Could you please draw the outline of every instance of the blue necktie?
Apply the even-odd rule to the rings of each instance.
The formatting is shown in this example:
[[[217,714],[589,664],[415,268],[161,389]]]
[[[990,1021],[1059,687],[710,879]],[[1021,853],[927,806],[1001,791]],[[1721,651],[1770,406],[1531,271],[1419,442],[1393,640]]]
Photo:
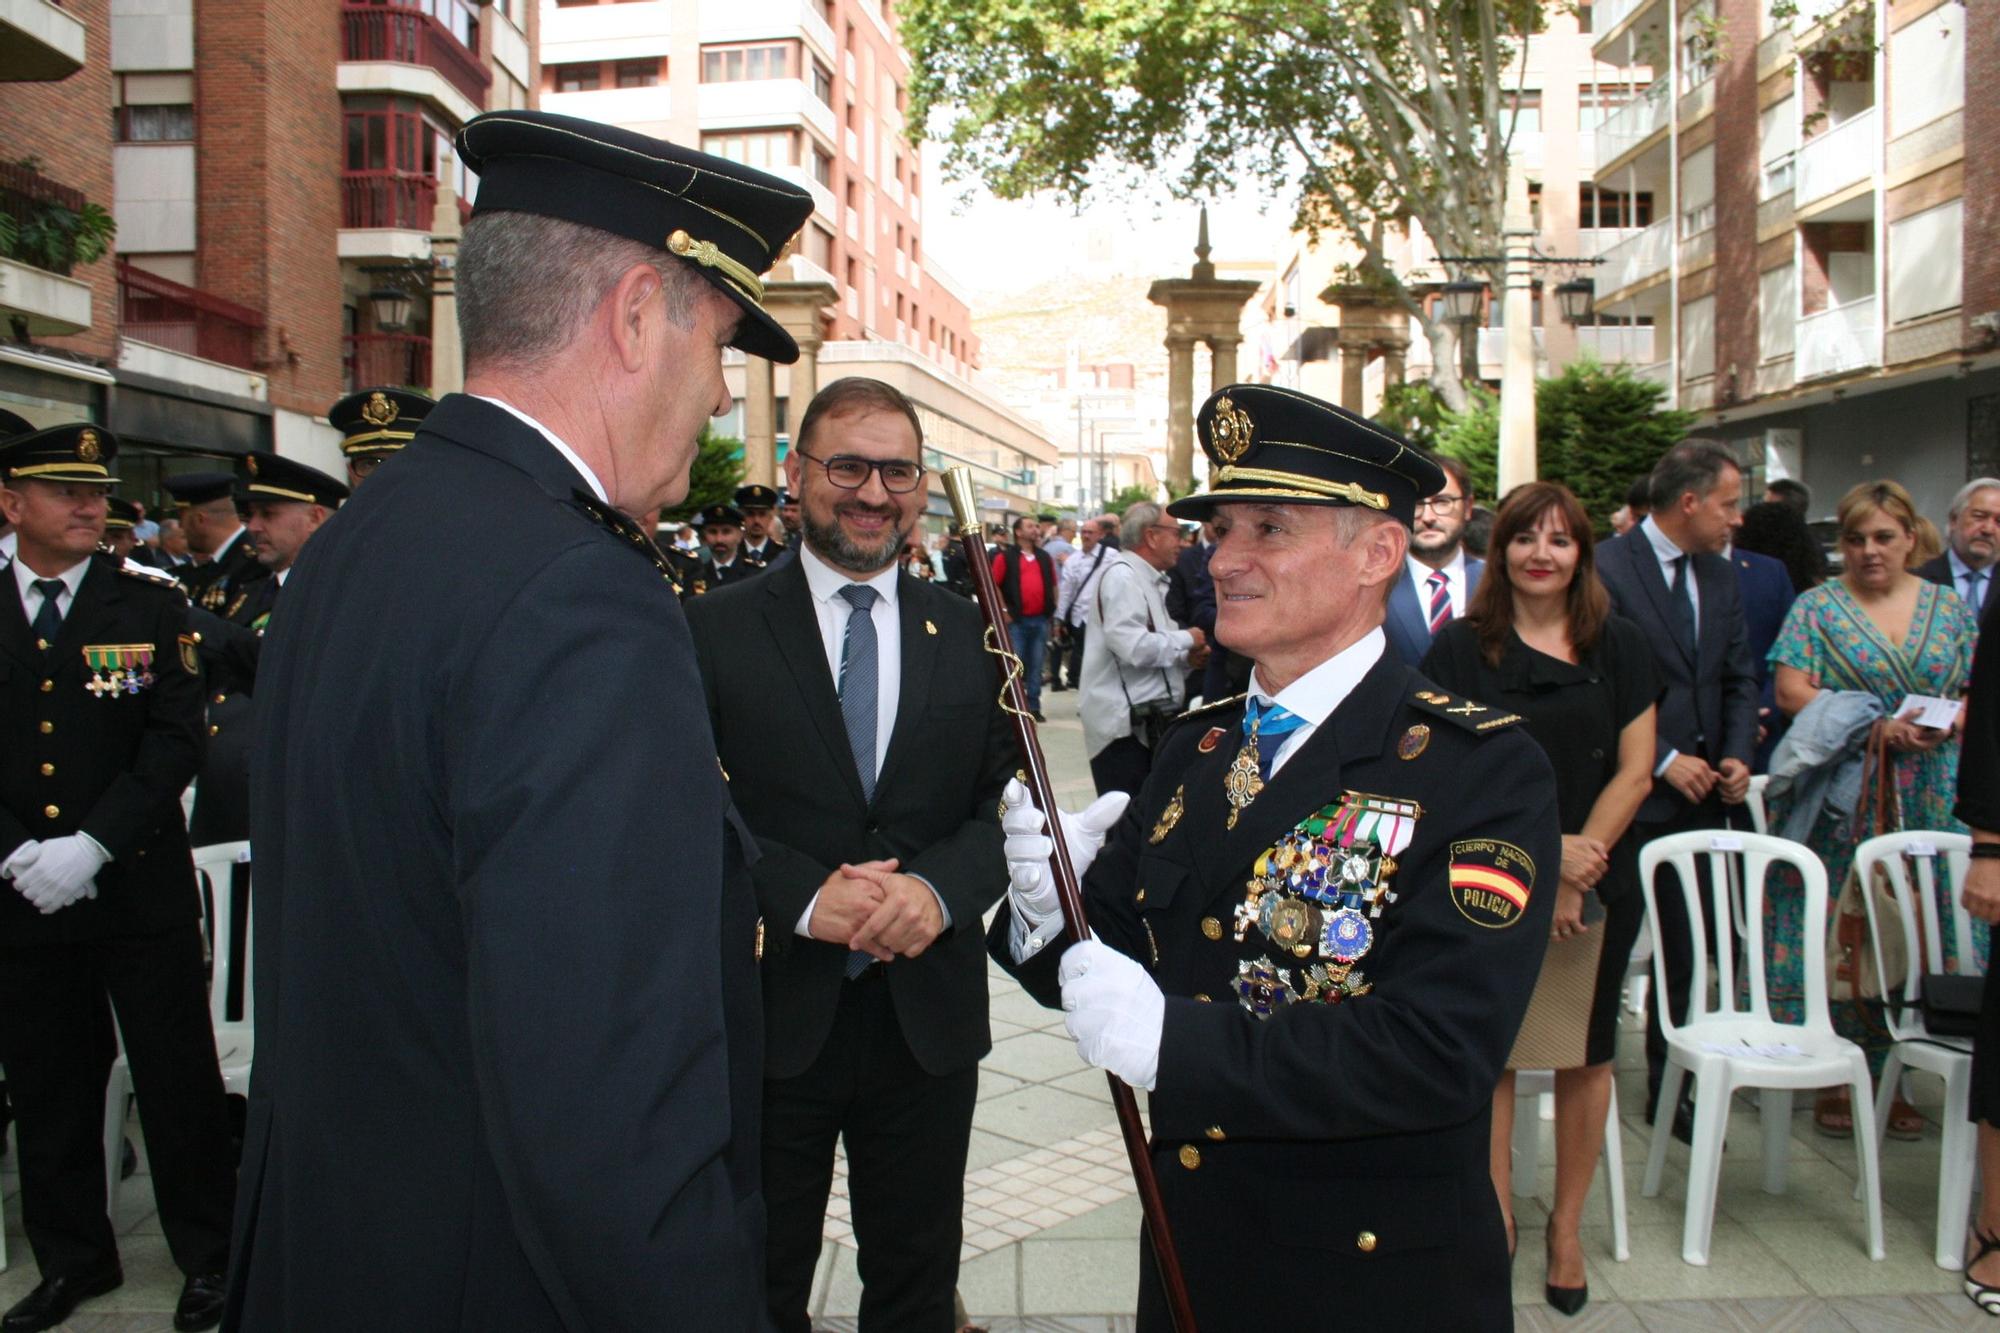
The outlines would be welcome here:
[[[58,598],[67,589],[61,579],[37,579],[32,582],[33,588],[42,594],[43,601],[33,621],[32,628],[35,635],[43,644],[53,644],[58,635],[63,618]]]
[[[1248,702],[1241,727],[1246,743],[1254,736],[1258,744],[1257,759],[1260,778],[1268,782],[1271,776],[1272,763],[1285,738],[1306,724],[1306,720],[1273,703],[1253,697]]]
[[[1986,571],[1968,569],[1964,577],[1966,588],[1966,600],[1975,614],[1981,613],[1983,601],[1982,584],[1987,576]]]
[[[876,755],[879,696],[878,642],[870,610],[880,594],[868,585],[850,584],[839,593],[852,606],[845,632],[838,687],[843,719],[865,799],[872,802],[877,773]],[[858,976],[875,960],[869,953],[851,950],[843,972],[849,980]]]

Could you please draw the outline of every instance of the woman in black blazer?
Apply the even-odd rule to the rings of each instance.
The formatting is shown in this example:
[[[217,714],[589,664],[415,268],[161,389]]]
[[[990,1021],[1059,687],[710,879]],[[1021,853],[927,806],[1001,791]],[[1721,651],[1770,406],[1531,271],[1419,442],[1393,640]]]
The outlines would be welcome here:
[[[1563,850],[1560,881],[1547,956],[1522,1031],[1494,1098],[1490,1166],[1512,1237],[1511,1154],[1516,1069],[1556,1069],[1556,1196],[1547,1233],[1547,1298],[1554,1307],[1572,1315],[1588,1300],[1580,1236],[1581,1214],[1601,1148],[1610,1092],[1618,1000],[1626,964],[1644,915],[1630,824],[1652,785],[1658,684],[1642,632],[1610,611],[1609,597],[1595,574],[1589,518],[1573,494],[1560,485],[1539,481],[1514,490],[1496,516],[1487,570],[1464,618],[1440,630],[1421,669],[1446,689],[1521,715],[1555,768]]]

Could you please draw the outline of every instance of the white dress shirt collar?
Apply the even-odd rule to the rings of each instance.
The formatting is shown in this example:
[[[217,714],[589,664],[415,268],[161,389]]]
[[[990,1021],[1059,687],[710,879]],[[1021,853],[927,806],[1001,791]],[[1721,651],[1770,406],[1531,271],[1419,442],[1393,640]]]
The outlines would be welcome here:
[[[1267,703],[1274,703],[1306,721],[1309,726],[1320,726],[1346,698],[1386,650],[1386,636],[1379,626],[1349,646],[1304,674],[1273,696],[1262,685],[1259,674],[1262,668],[1253,668],[1249,692],[1251,697]]]
[[[30,624],[41,607],[42,595],[32,584],[45,576],[35,573],[23,561],[16,559],[11,566],[18,593]],[[90,558],[86,557],[55,576],[63,582],[65,590],[59,594],[58,610],[66,616],[89,566]]]
[[[580,474],[600,501],[609,503],[608,493],[597,475],[570,446],[544,424],[515,406],[499,398],[481,394],[471,394],[470,396],[503,409],[542,435]]]
[[[862,583],[875,589],[883,601],[893,608],[897,603],[897,578],[900,568],[894,564],[869,578],[859,579],[846,572],[835,569],[808,546],[801,545],[800,558],[810,591],[815,600],[831,605],[837,601],[840,611],[844,614],[851,609],[845,598],[840,596],[842,589],[854,583]]]
[[[1666,534],[1650,514],[1641,522],[1641,528],[1662,566],[1669,566],[1673,560],[1689,553],[1684,551]]]
[[[210,555],[210,563],[217,563],[223,560],[232,547],[243,538],[247,531],[246,527],[240,523],[232,534]]]

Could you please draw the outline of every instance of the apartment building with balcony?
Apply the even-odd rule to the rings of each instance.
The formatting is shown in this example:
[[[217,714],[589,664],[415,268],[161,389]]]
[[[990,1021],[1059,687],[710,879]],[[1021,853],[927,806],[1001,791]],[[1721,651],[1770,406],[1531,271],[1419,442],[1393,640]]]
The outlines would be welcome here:
[[[1631,76],[1604,89],[1631,89],[1598,136],[1595,182],[1626,234],[1603,249],[1607,264],[1596,274],[1599,316],[1659,333],[1653,374],[1681,406],[1700,412],[1702,432],[1734,443],[1756,484],[1765,476],[1795,475],[1813,489],[1818,517],[1855,481],[1887,475],[1908,483],[1922,508],[1940,518],[1956,486],[2000,463],[2000,257],[1995,255],[2000,109],[1969,91],[2000,71],[2000,6],[1961,0],[1806,0],[1775,7],[1766,0],[1596,0],[1593,37],[1598,58]]]
[[[962,453],[996,460],[979,474],[997,502],[1024,506],[1033,491],[1024,480],[1055,447],[974,384],[979,351],[963,291],[926,256],[922,241],[924,199],[920,150],[906,121],[909,63],[884,0],[543,0],[540,31],[541,107],[619,125],[770,171],[810,191],[816,209],[772,276],[774,297],[807,301],[804,323],[825,347],[794,368],[731,359],[725,364],[738,412],[721,429],[746,439],[750,460],[781,459],[815,384],[836,374],[870,374],[898,383],[927,411],[936,411],[939,435],[961,433]],[[933,512],[943,513],[942,491],[932,495]]]
[[[161,473],[199,468],[252,448],[271,448],[337,469],[337,438],[319,414],[357,381],[431,387],[426,286],[438,181],[471,190],[449,153],[450,137],[465,119],[487,107],[528,105],[534,97],[533,8],[526,0],[327,3],[317,0],[12,0],[0,0],[0,77],[10,78],[27,33],[47,32],[58,46],[79,33],[82,59],[52,79],[12,84],[0,102],[0,206],[18,219],[53,205],[107,209],[117,229],[101,258],[49,256],[23,280],[19,260],[0,260],[0,404],[38,421],[85,418],[107,425],[126,442],[125,493],[156,502]],[[382,308],[407,313],[404,327],[386,330],[376,318]],[[32,52],[29,69],[71,60]]]

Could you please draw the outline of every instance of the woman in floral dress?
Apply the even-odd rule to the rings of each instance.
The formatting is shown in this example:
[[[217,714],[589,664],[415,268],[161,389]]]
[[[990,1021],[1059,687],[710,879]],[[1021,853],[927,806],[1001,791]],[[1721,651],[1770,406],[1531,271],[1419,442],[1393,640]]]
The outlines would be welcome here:
[[[1823,689],[1870,692],[1882,702],[1902,829],[1964,831],[1952,815],[1959,753],[1958,732],[1921,728],[1894,715],[1909,694],[1958,698],[1967,688],[1977,625],[1973,613],[1954,591],[1918,577],[1910,568],[1921,521],[1906,490],[1892,480],[1858,485],[1844,496],[1837,511],[1845,566],[1840,576],[1797,597],[1771,653],[1779,707],[1794,716]],[[1823,939],[1800,943],[1802,902],[1796,878],[1773,876],[1766,902],[1766,939],[1770,941],[1769,986],[1775,1018],[1799,1021],[1804,969],[1800,948],[1824,949]],[[1822,813],[1806,842],[1826,866],[1830,896],[1837,895],[1857,850],[1851,816]],[[1867,1048],[1871,1067],[1879,1076],[1889,1039],[1879,1014],[1857,1002],[1834,1003],[1835,1028]],[[1843,1092],[1821,1097],[1814,1118],[1822,1132],[1844,1137],[1852,1131],[1851,1109]],[[1890,1135],[1915,1138],[1922,1130],[1921,1116],[1899,1097],[1890,1113]],[[1949,912],[1952,889],[1940,875],[1936,910]],[[1983,926],[1977,932],[1978,963],[1984,965],[1987,938]],[[1949,939],[1945,967],[1957,970]]]

